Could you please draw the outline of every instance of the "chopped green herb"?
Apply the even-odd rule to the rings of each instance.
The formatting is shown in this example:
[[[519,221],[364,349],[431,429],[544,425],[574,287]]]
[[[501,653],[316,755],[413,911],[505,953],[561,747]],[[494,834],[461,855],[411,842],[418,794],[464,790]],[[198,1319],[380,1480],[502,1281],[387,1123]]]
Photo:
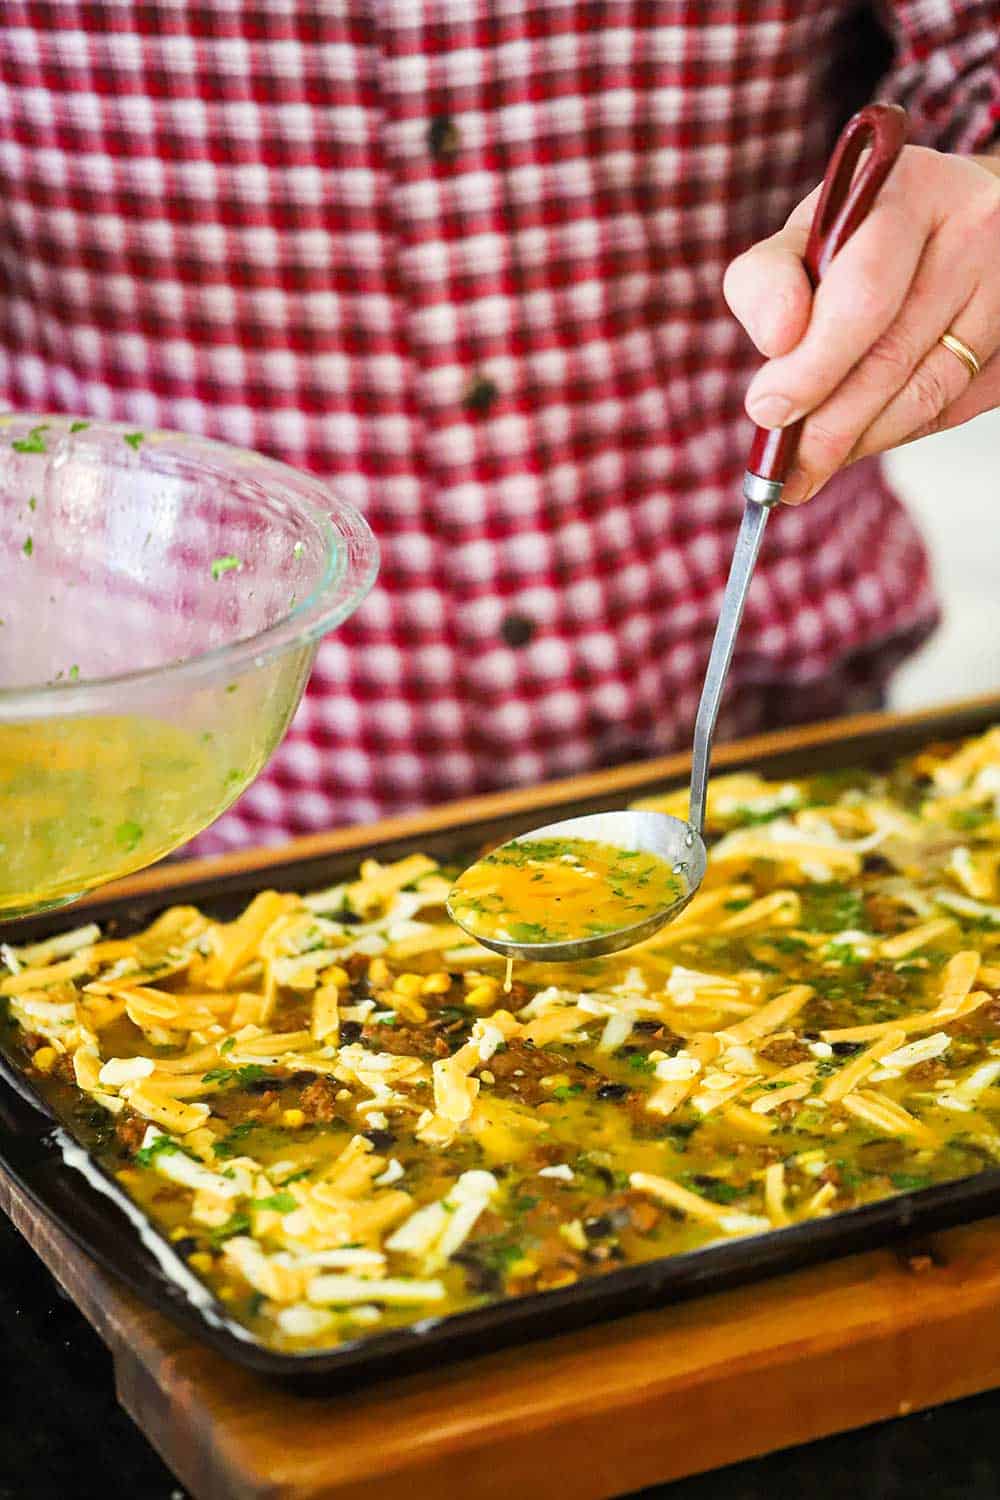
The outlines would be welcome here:
[[[221,1067],[213,1069],[201,1076],[203,1082],[213,1083],[247,1085],[259,1082],[265,1077],[267,1070],[260,1064],[246,1064],[235,1068]]]
[[[176,1153],[189,1155],[178,1142],[168,1135],[162,1134],[155,1137],[148,1146],[141,1147],[135,1154],[133,1160],[139,1165],[146,1167],[151,1167],[159,1156]]]
[[[76,433],[87,429],[90,425],[89,421],[83,420],[75,420],[70,424],[69,431],[71,434]]]
[[[47,449],[44,433],[48,431],[48,424],[42,424],[31,429],[26,438],[13,441],[11,445],[14,451],[22,453],[45,453]]]
[[[132,449],[137,451],[145,438],[145,433],[141,431],[134,431],[136,432],[127,433],[123,435],[124,440]]]
[[[228,572],[239,569],[241,565],[240,559],[230,555],[217,558],[212,562],[210,571],[213,579],[217,581]]]
[[[223,1137],[215,1142],[214,1148],[216,1156],[223,1159],[242,1154],[246,1138],[257,1126],[257,1121],[243,1121],[236,1125]]]
[[[28,502],[28,507],[30,512],[34,513],[37,508],[37,498],[34,496],[30,496]]]
[[[923,1175],[902,1172],[890,1174],[890,1180],[894,1188],[901,1191],[915,1191],[931,1186],[933,1178]]]
[[[33,555],[34,546],[32,537],[29,534],[26,538],[23,544],[22,551],[25,556],[29,558]]]
[[[568,1086],[564,1085],[556,1087],[553,1091],[553,1097],[558,1100],[563,1101],[580,1094],[584,1092],[583,1084],[576,1083]]]
[[[746,1194],[746,1189],[725,1182],[708,1174],[682,1173],[679,1179],[684,1186],[703,1197],[721,1205],[729,1204]]]
[[[78,680],[80,674],[80,670],[78,664],[73,664],[70,668],[68,674],[69,680],[74,681]]]
[[[516,942],[528,944],[546,942],[549,937],[549,930],[542,924],[527,922],[514,922],[509,925],[511,939]]]
[[[468,1241],[465,1248],[481,1263],[505,1278],[513,1265],[522,1258],[525,1252],[525,1246],[514,1238],[502,1235],[496,1235]]]
[[[212,1231],[209,1238],[213,1247],[218,1247],[228,1239],[241,1234],[248,1234],[251,1229],[251,1222],[249,1216],[243,1213],[238,1213],[233,1215],[222,1225]]]
[[[225,1055],[231,1051],[235,1045],[235,1037],[230,1036],[220,1045],[219,1050],[220,1054]]]
[[[297,559],[301,558],[305,550],[303,542],[297,541],[294,545],[292,551],[293,558]]]
[[[273,1211],[283,1214],[293,1212],[298,1206],[297,1200],[289,1192],[279,1192],[268,1197],[251,1201],[251,1208],[260,1211]]]
[[[829,943],[823,951],[823,961],[846,965],[856,965],[862,963],[863,959],[856,949],[850,943]]]
[[[995,815],[992,806],[961,809],[952,812],[949,821],[954,828],[961,830],[972,830],[994,820]]]
[[[732,821],[736,826],[746,827],[766,824],[786,815],[795,804],[782,802],[764,809],[756,809],[746,805],[739,805],[731,809],[727,816],[727,821]]]
[[[778,952],[791,956],[799,955],[806,951],[809,945],[803,940],[787,935],[769,936],[770,946]]]
[[[851,929],[864,928],[864,908],[861,895],[850,887],[835,882],[810,884],[799,889],[803,902],[802,925],[807,930],[821,932],[835,932]]]
[[[142,840],[144,830],[141,824],[133,820],[126,820],[119,824],[115,830],[115,838],[118,846],[128,853],[134,851]]]

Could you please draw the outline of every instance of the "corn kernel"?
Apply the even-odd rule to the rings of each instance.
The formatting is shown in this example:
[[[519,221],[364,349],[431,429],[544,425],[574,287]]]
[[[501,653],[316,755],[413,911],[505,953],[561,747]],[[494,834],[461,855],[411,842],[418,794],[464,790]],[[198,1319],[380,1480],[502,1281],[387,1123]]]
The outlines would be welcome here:
[[[213,1267],[214,1262],[212,1256],[205,1252],[198,1252],[188,1257],[188,1265],[197,1272],[209,1272]]]
[[[490,1070],[484,1068],[480,1070],[479,1076],[482,1082],[491,1085],[495,1083],[495,1074]]]
[[[580,1220],[576,1219],[560,1225],[558,1231],[559,1235],[573,1248],[580,1251],[588,1249],[588,1242]]]
[[[397,1014],[411,1023],[421,1023],[427,1020],[427,1012],[425,1007],[416,999],[403,995],[394,995],[393,1002]]]
[[[351,983],[350,976],[345,968],[335,964],[324,970],[321,976],[321,984],[326,985],[333,985],[339,990],[349,989]]]
[[[58,1054],[52,1046],[43,1046],[34,1053],[32,1061],[36,1070],[44,1074],[49,1073],[57,1060]]]
[[[542,1077],[540,1081],[542,1087],[550,1091],[563,1087],[569,1087],[571,1082],[569,1075],[562,1073],[550,1075]]]
[[[512,1276],[519,1277],[529,1276],[535,1273],[538,1269],[538,1262],[531,1257],[523,1256],[510,1264],[509,1268],[509,1272]]]
[[[305,1122],[305,1116],[303,1110],[296,1108],[285,1108],[282,1113],[282,1123],[287,1127],[295,1129],[301,1127]]]
[[[450,990],[452,981],[450,975],[444,972],[436,972],[426,977],[423,981],[420,993],[425,996],[444,994]]]
[[[218,1289],[217,1294],[220,1300],[227,1302],[235,1301],[239,1294],[236,1287],[230,1284],[226,1284]]]
[[[392,987],[394,992],[406,996],[415,996],[421,993],[423,982],[423,976],[412,972],[398,975],[394,981]]]
[[[486,981],[477,985],[468,991],[465,997],[465,1003],[471,1007],[484,1009],[495,1004],[498,992],[495,982]]]
[[[169,1238],[171,1242],[175,1242],[185,1238],[190,1234],[189,1227],[183,1226],[176,1226],[170,1233]]]
[[[382,957],[376,957],[371,960],[368,969],[368,979],[371,986],[382,986],[388,984],[390,977],[390,971],[388,965]]]

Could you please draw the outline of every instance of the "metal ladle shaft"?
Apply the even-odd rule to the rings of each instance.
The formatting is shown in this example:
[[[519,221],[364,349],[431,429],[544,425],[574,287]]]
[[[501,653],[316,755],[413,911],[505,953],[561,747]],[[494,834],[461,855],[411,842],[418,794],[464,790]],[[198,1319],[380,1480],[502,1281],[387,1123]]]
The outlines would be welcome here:
[[[779,501],[781,485],[777,485],[775,498],[757,500],[748,496],[738,534],[698,706],[694,732],[688,821],[699,837],[703,836],[711,752],[719,709],[725,686],[752,576],[759,553],[770,510]],[[760,481],[763,488],[768,481]]]
[[[802,421],[779,430],[756,429],[743,486],[745,506],[706,671],[695,723],[688,822],[660,812],[634,810],[597,813],[561,821],[519,836],[515,843],[539,838],[589,840],[627,850],[644,850],[666,863],[685,882],[675,897],[631,926],[537,942],[521,942],[508,935],[489,934],[468,922],[454,902],[457,886],[447,900],[452,919],[481,944],[506,957],[539,962],[575,962],[621,951],[649,938],[682,911],[698,890],[706,870],[707,852],[703,837],[710,758],[717,718],[750,585],[770,510],[781,500],[784,482],[795,461]],[[815,288],[830,261],[863,220],[906,141],[906,114],[896,106],[872,105],[854,115],[841,134],[822,185],[803,263]],[[872,148],[860,167],[861,155],[867,144]]]
[[[742,487],[746,503],[710,654],[695,722],[688,822],[699,837],[703,835],[711,751],[719,709],[748,592],[770,510],[780,502],[785,481],[794,464],[804,423],[800,420],[781,429],[756,428]],[[834,257],[866,217],[906,141],[907,115],[897,106],[877,104],[866,107],[853,116],[840,135],[822,184],[803,261],[814,290]],[[863,150],[870,145],[870,153],[858,167]]]

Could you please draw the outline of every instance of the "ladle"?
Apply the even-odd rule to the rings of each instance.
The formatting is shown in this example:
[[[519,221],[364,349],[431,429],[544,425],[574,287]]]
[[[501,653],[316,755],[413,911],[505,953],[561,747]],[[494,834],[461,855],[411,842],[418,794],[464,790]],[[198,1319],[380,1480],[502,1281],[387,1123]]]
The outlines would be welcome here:
[[[688,821],[651,811],[609,811],[569,819],[538,828],[512,841],[547,839],[584,840],[652,854],[665,861],[684,882],[679,897],[634,925],[556,942],[527,943],[483,935],[465,923],[458,924],[484,946],[507,957],[540,962],[569,962],[608,954],[630,947],[654,934],[688,905],[704,878],[708,856],[703,836],[710,758],[717,717],[750,584],[770,512],[779,503],[785,481],[796,459],[803,419],[782,429],[756,429],[743,482],[744,510],[704,680],[694,730]],[[804,257],[805,268],[815,289],[837,253],[864,220],[906,142],[907,116],[899,106],[876,104],[865,107],[849,120],[838,140],[823,181]],[[859,167],[862,150],[872,147]]]

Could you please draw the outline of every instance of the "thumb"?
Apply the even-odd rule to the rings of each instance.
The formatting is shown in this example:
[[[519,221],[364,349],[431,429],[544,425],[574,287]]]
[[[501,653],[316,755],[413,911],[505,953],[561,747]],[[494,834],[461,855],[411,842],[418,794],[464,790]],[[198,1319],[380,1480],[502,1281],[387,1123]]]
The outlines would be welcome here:
[[[731,262],[725,274],[723,289],[727,303],[760,352],[769,359],[784,355],[796,346],[804,334],[809,321],[812,302],[812,288],[802,260],[808,238],[813,202],[812,195],[799,207],[780,231],[755,245]]]

